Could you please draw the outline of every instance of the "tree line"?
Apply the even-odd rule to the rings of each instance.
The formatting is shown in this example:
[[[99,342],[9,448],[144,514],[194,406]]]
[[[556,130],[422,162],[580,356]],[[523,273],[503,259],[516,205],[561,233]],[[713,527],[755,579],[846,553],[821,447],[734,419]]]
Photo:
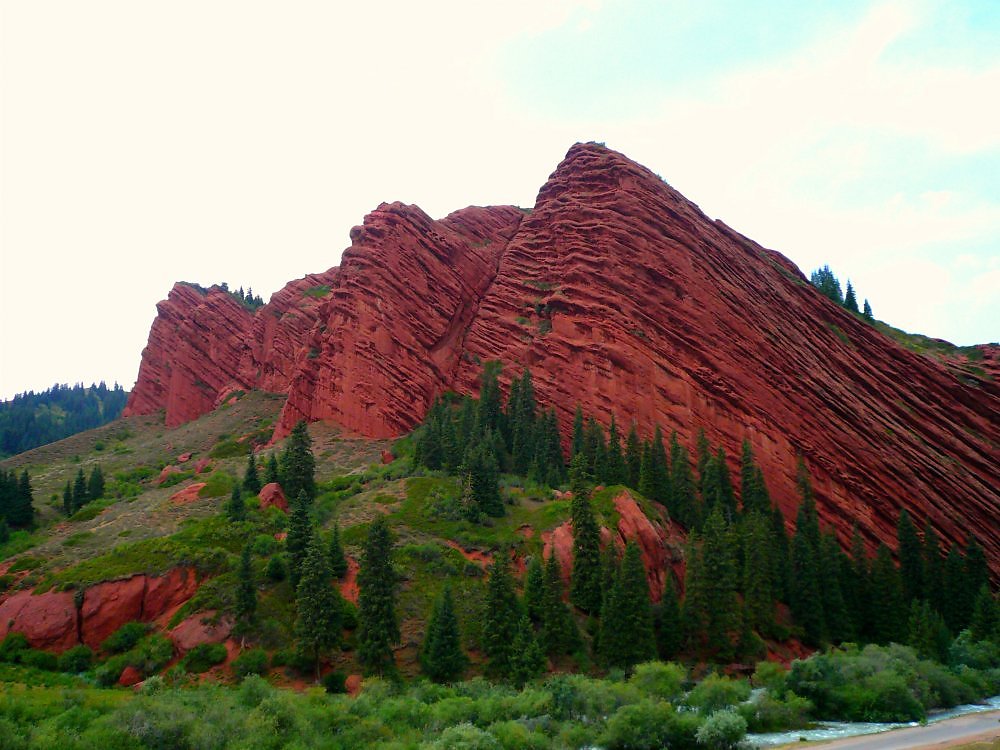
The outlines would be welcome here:
[[[821,268],[814,270],[810,276],[810,282],[824,295],[837,304],[851,312],[862,315],[864,319],[870,322],[874,321],[872,309],[867,298],[864,300],[863,309],[859,309],[856,293],[850,280],[847,281],[846,293],[843,291],[839,280],[827,264]]]

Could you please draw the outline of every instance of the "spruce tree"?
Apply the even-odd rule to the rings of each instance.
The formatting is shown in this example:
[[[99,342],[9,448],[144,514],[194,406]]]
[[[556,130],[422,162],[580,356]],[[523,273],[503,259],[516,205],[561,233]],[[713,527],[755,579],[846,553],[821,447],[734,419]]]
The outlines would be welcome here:
[[[801,458],[799,462],[798,484],[802,501],[799,508],[791,550],[792,573],[791,577],[790,606],[796,621],[803,627],[805,641],[811,645],[819,645],[825,631],[825,620],[823,608],[820,574],[821,559],[820,554],[820,534],[817,513],[808,472]]]
[[[861,640],[866,642],[874,639],[874,625],[873,604],[871,596],[871,579],[869,563],[863,539],[856,523],[853,529],[851,545],[851,561],[850,594],[847,598],[848,607],[857,637]]]
[[[988,585],[984,584],[978,593],[973,605],[973,610],[969,625],[969,631],[974,641],[990,641],[1000,645],[1000,605]]]
[[[285,542],[289,561],[289,577],[293,588],[297,588],[299,583],[309,543],[313,533],[311,520],[309,514],[309,501],[305,492],[301,491],[299,495],[293,500],[288,530]]]
[[[646,574],[638,546],[631,539],[627,544],[620,572],[601,618],[601,631],[600,638],[601,656],[608,665],[625,668],[630,668],[639,663],[655,658],[656,650],[652,611]]]
[[[670,467],[670,481],[673,503],[672,511],[676,520],[680,522],[688,531],[695,529],[700,525],[701,512],[698,506],[694,482],[691,470],[689,453],[686,448],[680,445],[676,431],[671,434]]]
[[[940,613],[945,610],[944,575],[944,561],[942,557],[938,536],[928,519],[924,527],[923,538],[922,560],[923,564],[925,595],[933,609]]]
[[[342,579],[348,571],[348,562],[342,545],[339,527],[339,523],[335,523],[330,537],[330,541],[328,549],[328,559],[333,577],[337,579]]]
[[[315,470],[315,459],[311,450],[312,442],[307,430],[306,422],[304,420],[297,423],[290,433],[281,457],[280,468],[280,476],[282,489],[288,497],[298,497],[300,493],[304,493],[310,504],[316,497]]]
[[[488,672],[496,676],[504,677],[510,674],[514,643],[521,617],[521,606],[517,598],[509,569],[508,557],[506,549],[501,549],[496,553],[490,566],[482,626],[482,650],[489,660]]]
[[[584,432],[584,419],[581,405],[577,403],[575,408],[571,442],[570,459],[571,459],[584,450],[585,437]]]
[[[854,629],[841,587],[842,551],[834,534],[822,534],[820,545],[819,556],[820,563],[819,572],[820,590],[822,594],[824,618],[826,630],[826,636],[830,642],[837,644],[852,638],[854,634]]]
[[[971,615],[972,603],[968,598],[965,563],[957,547],[952,545],[944,563],[944,609],[942,613],[949,628],[953,634],[957,634],[967,626]]]
[[[772,572],[772,549],[769,520],[768,516],[757,512],[752,512],[744,517],[743,528],[744,548],[742,578],[742,586],[744,601],[744,616],[749,627],[764,635],[770,634],[774,622],[774,603],[776,598],[773,587]]]
[[[590,501],[586,478],[585,456],[581,453],[574,457],[570,469],[570,483],[573,496],[571,509],[574,544],[573,548],[574,558],[571,580],[571,601],[578,607],[589,614],[596,615],[600,611],[602,597],[600,587],[600,530]]]
[[[235,484],[232,491],[231,496],[225,507],[225,513],[229,520],[233,522],[241,522],[246,520],[246,507],[240,486]]]
[[[368,674],[382,675],[395,673],[395,664],[392,646],[400,641],[400,633],[395,608],[397,582],[391,559],[393,543],[391,533],[384,516],[379,515],[371,524],[362,554],[358,575],[359,594],[358,601],[358,658]]]
[[[248,458],[242,484],[243,490],[251,496],[258,495],[261,489],[261,485],[256,462],[253,451],[248,451]]]
[[[685,593],[681,611],[683,640],[689,650],[701,654],[704,650],[708,627],[708,582],[704,570],[701,539],[696,531],[689,534],[686,552],[685,581]]]
[[[725,452],[720,445],[715,456],[715,468],[718,485],[718,500],[723,510],[724,517],[731,523],[736,517],[736,504]]]
[[[668,507],[669,513],[674,514],[676,510],[673,503],[669,460],[663,444],[661,428],[657,425],[650,445],[651,457],[652,485],[652,498]]]
[[[874,321],[872,309],[868,300],[869,299],[865,299],[864,302],[863,312],[863,316],[867,321],[872,322]]]
[[[975,537],[970,534],[965,551],[965,577],[966,599],[968,603],[970,616],[976,599],[984,586],[989,586],[989,569],[983,548]],[[22,474],[22,479],[26,481],[26,474]]]
[[[907,644],[912,647],[920,658],[932,660],[942,664],[947,663],[951,636],[941,616],[932,608],[926,599],[915,599],[910,608],[907,630]]]
[[[580,643],[579,635],[573,618],[562,598],[563,589],[560,567],[555,554],[550,554],[544,569],[541,608],[541,630],[539,643],[544,653],[555,656],[572,652]]]
[[[302,567],[300,580],[296,589],[296,604],[297,616],[295,624],[295,633],[300,651],[314,662],[318,681],[321,656],[340,642],[343,619],[343,602],[338,590],[331,585],[331,575],[326,554],[314,534],[309,542]]]
[[[460,678],[468,665],[468,659],[461,647],[459,625],[452,598],[450,586],[446,584],[441,595],[436,599],[421,649],[420,662],[422,670],[428,677],[436,682],[450,682]]]
[[[534,634],[527,617],[522,614],[517,622],[507,671],[506,675],[518,689],[522,688],[526,682],[540,675],[544,672],[546,664],[545,656]]]
[[[903,587],[903,598],[905,606],[909,609],[911,602],[916,599],[925,597],[925,587],[923,579],[923,551],[921,541],[907,511],[903,508],[899,515],[897,526],[898,554],[900,566],[900,574]]]
[[[622,450],[620,438],[614,414],[612,414],[608,437],[605,480],[607,484],[612,485],[625,484],[627,480],[627,468]]]
[[[104,496],[105,488],[105,481],[103,472],[100,466],[95,466],[92,470],[88,482],[88,488],[87,492],[89,500],[95,500],[100,499]]]
[[[237,627],[240,632],[245,632],[255,615],[257,607],[257,589],[252,564],[251,551],[251,544],[247,544],[242,551],[240,565],[238,569],[235,608],[235,612]]]
[[[498,379],[502,366],[498,360],[485,363],[480,379],[480,388],[477,418],[477,426],[480,433],[484,434],[490,431],[501,430],[501,420],[502,414],[500,388]]]
[[[276,455],[273,452],[269,457],[266,465],[263,484],[280,483],[280,471]]]
[[[530,371],[525,367],[517,392],[517,402],[509,405],[510,414],[508,418],[512,437],[512,444],[511,448],[515,473],[522,474],[527,474],[535,453],[535,431],[536,405],[533,386]],[[514,389],[512,384],[512,395]]]
[[[463,472],[468,480],[468,488],[472,499],[480,512],[491,517],[501,517],[505,513],[499,485],[499,470],[496,458],[488,439],[484,439],[469,449],[463,465]]]
[[[638,435],[637,425],[634,421],[627,436],[625,454],[625,461],[627,473],[626,483],[630,488],[638,490],[641,467],[642,453],[642,444]]]
[[[783,513],[777,505],[773,505],[770,512],[771,570],[771,584],[776,600],[788,603],[790,596],[791,556],[790,543]]]
[[[75,511],[72,485],[68,480],[63,491],[63,506],[64,514],[68,517],[72,515]]]
[[[883,544],[878,548],[871,574],[871,584],[872,598],[876,605],[873,610],[873,626],[875,642],[883,645],[892,642],[902,642],[905,636],[906,614],[908,610],[904,608],[902,587],[899,574],[893,562],[889,549]]]
[[[541,622],[543,601],[545,589],[545,577],[542,562],[538,557],[533,557],[527,567],[523,592],[523,602],[526,612],[531,620],[536,623]]]
[[[14,503],[7,513],[7,520],[10,525],[19,528],[25,528],[31,526],[34,521],[33,493],[28,472],[23,469],[17,486]]]
[[[707,613],[706,644],[709,651],[715,653],[721,661],[729,661],[734,655],[734,639],[739,633],[739,607],[737,595],[737,572],[727,523],[721,507],[716,507],[705,523],[702,538],[701,562],[705,583],[705,598]]]
[[[654,611],[654,622],[658,655],[660,659],[667,661],[675,658],[682,644],[682,628],[680,604],[676,586],[671,572],[669,568],[665,572],[665,582],[663,594],[660,602]]]
[[[73,486],[73,499],[74,511],[79,509],[89,502],[87,482],[82,468],[79,468]]]
[[[743,513],[757,512],[765,513],[769,511],[770,502],[760,469],[756,464],[749,439],[744,439],[742,446],[740,485],[740,494]]]
[[[595,483],[607,483],[607,460],[608,456],[603,427],[593,418],[588,418],[585,432],[583,453],[586,459],[588,473]]]
[[[850,280],[848,278],[844,302],[844,307],[848,310],[854,313],[859,313],[859,308],[854,288]]]
[[[6,517],[0,515],[0,545],[6,544],[10,538],[10,529]]]

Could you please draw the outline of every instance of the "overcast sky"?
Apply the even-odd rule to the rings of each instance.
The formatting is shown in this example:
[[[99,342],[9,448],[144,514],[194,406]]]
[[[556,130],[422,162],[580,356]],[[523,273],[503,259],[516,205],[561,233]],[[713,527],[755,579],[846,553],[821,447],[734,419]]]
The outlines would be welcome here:
[[[351,11],[334,2],[0,0],[2,84],[0,398],[61,382],[133,383],[156,305],[176,280],[248,286],[266,298],[289,280],[336,265],[351,228],[383,200],[416,203],[437,218],[468,204],[533,204],[538,189],[574,141],[598,140],[651,168],[712,216],[794,260],[805,273],[825,263],[871,301],[876,316],[902,328],[965,344],[1000,340],[1000,1],[666,1],[358,2]]]

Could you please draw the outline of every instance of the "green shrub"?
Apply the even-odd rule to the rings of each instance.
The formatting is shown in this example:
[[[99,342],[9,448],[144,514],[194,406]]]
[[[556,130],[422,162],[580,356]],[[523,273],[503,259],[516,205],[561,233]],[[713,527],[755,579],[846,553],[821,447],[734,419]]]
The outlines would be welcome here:
[[[670,702],[680,697],[683,691],[683,685],[687,677],[686,669],[674,663],[648,662],[635,667],[630,683],[640,690],[642,694]]]
[[[19,662],[24,666],[45,671],[58,671],[58,659],[56,655],[45,651],[30,649],[20,652],[19,657]]]
[[[200,489],[198,495],[201,498],[211,498],[225,496],[229,496],[236,483],[236,479],[231,475],[223,471],[215,471],[206,479],[205,486]]]
[[[437,741],[427,746],[433,750],[503,750],[498,740],[491,734],[471,724],[463,723],[445,729]]]
[[[265,569],[265,574],[268,580],[276,583],[284,580],[287,575],[287,570],[283,558],[279,555],[274,555],[269,559]]]
[[[252,545],[252,550],[253,554],[262,557],[267,557],[271,555],[279,549],[280,545],[273,535],[267,534],[257,534],[254,538]]]
[[[95,673],[95,678],[99,685],[106,687],[115,685],[124,670],[129,664],[128,656],[125,654],[118,654],[96,668]]]
[[[634,704],[622,706],[608,721],[600,743],[611,750],[660,750],[667,747],[672,747],[670,729],[676,714],[670,705],[662,702],[646,699]]]
[[[173,642],[167,637],[158,633],[149,636],[141,641],[138,645],[127,654],[129,664],[136,667],[145,677],[161,670],[173,659],[174,653]]]
[[[123,625],[105,640],[101,645],[101,651],[112,654],[117,654],[129,651],[137,645],[146,635],[148,631],[148,625],[133,620]]]
[[[13,562],[8,569],[7,573],[15,573],[25,571],[34,570],[40,567],[44,564],[44,560],[34,557],[25,555]]]
[[[338,694],[343,694],[347,692],[346,685],[346,676],[342,671],[334,670],[322,677],[322,684],[327,693]]]
[[[68,650],[59,656],[58,665],[59,671],[75,674],[85,672],[91,667],[93,660],[93,653],[91,649],[84,645],[79,645]]]
[[[780,699],[767,691],[749,703],[739,706],[739,713],[745,719],[750,732],[775,732],[785,730],[806,728],[810,723],[810,714],[813,709],[811,702],[792,693],[787,693]]]
[[[739,745],[746,733],[747,723],[740,715],[731,709],[714,712],[697,730],[696,737],[698,744],[713,750],[731,750]]]
[[[787,672],[783,666],[775,662],[765,661],[760,661],[756,666],[751,682],[754,687],[764,688],[774,695],[779,696],[784,693],[787,676]]]
[[[750,686],[745,680],[734,680],[724,676],[710,675],[700,682],[690,693],[687,698],[688,705],[697,708],[702,715],[707,715],[738,704],[748,699],[751,691]]]
[[[491,724],[488,728],[489,733],[497,739],[504,750],[548,750],[552,744],[544,734],[530,729],[521,721],[510,720]]]
[[[246,650],[241,652],[232,663],[233,674],[242,680],[252,675],[262,675],[267,671],[268,665],[268,660],[266,652],[263,649],[257,648]]]
[[[187,672],[202,673],[225,661],[227,654],[224,644],[199,644],[190,650],[183,658],[182,663]]]
[[[23,633],[17,632],[9,632],[2,642],[0,642],[0,662],[11,663],[18,663],[22,654],[31,648],[26,637]]]
[[[176,485],[193,477],[195,473],[192,471],[180,471],[171,473],[158,485],[162,488],[168,488]]]
[[[220,459],[233,458],[239,456],[247,456],[248,448],[245,444],[241,443],[234,439],[227,439],[219,442],[211,449],[209,456],[216,459]]]

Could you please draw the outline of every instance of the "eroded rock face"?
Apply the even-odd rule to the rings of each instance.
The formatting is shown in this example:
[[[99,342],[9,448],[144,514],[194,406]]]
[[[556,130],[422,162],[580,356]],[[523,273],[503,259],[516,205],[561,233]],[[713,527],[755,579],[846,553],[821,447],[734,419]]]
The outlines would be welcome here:
[[[1000,386],[993,380],[906,350],[819,294],[789,261],[710,218],[650,171],[601,145],[577,143],[542,188],[530,214],[511,207],[468,208],[436,222],[411,205],[382,204],[357,227],[339,268],[291,284],[252,316],[226,294],[175,287],[155,321],[128,413],[148,413],[165,407],[169,425],[205,412],[226,387],[264,387],[290,394],[275,436],[282,437],[298,419],[330,419],[365,437],[394,437],[417,425],[435,395],[445,390],[474,393],[483,360],[504,362],[503,385],[529,365],[541,407],[555,407],[567,433],[576,403],[607,426],[613,413],[621,427],[635,421],[645,437],[658,425],[691,447],[699,428],[725,449],[735,477],[742,439],[749,438],[773,496],[790,521],[799,502],[794,479],[799,454],[810,467],[821,520],[846,542],[855,522],[871,548],[881,541],[893,546],[899,507],[907,507],[918,525],[929,520],[948,543],[965,543],[968,530],[993,530],[1000,501]],[[1000,573],[1000,535],[982,533],[981,540],[995,575]],[[994,372],[996,351],[985,347],[982,371]]]
[[[222,643],[228,638],[232,630],[233,622],[231,618],[223,616],[215,620],[215,611],[208,611],[190,616],[170,631],[169,636],[178,652],[182,655],[196,646],[206,644]]]
[[[146,576],[138,575],[127,579],[105,582],[90,587],[85,591],[81,613],[81,638],[84,644],[96,649],[113,633],[125,623],[142,619],[147,580]]]
[[[77,625],[77,616],[73,592],[51,592],[35,595],[30,591],[21,591],[15,593],[0,603],[0,641],[10,632],[19,632],[25,635],[31,647],[58,652],[64,651],[78,644]]]
[[[260,507],[262,510],[268,507],[274,506],[285,512],[288,512],[288,503],[280,484],[273,482],[263,486],[259,494],[260,502]]]

